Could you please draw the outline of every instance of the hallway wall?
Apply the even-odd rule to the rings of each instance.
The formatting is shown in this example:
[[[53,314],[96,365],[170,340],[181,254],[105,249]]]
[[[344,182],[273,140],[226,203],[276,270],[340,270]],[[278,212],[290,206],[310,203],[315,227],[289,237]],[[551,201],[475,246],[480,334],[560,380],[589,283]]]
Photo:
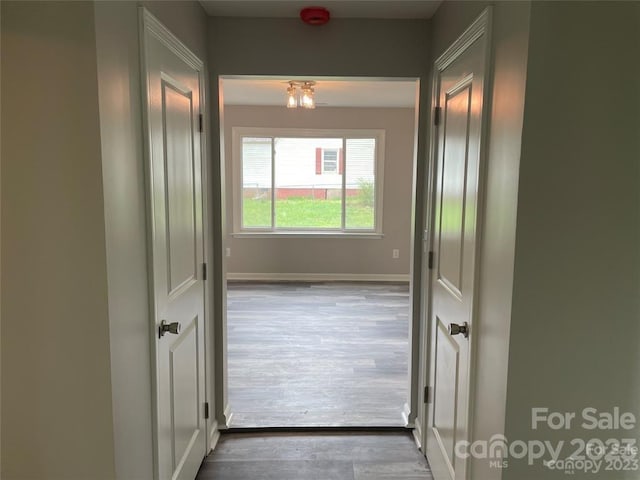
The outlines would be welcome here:
[[[639,52],[640,42],[640,5],[636,2],[533,2],[519,191],[506,431],[509,439],[541,438],[555,443],[559,441],[640,437],[639,424],[632,429],[593,430],[582,428],[582,409],[593,406],[600,412],[612,412],[614,408],[633,413],[640,422],[640,348],[640,149]],[[531,427],[531,408],[546,407],[553,411],[577,413],[571,428],[554,430],[543,424],[534,432]],[[512,459],[504,480],[565,478],[564,473],[543,468],[540,461],[532,467]],[[638,478],[638,471],[600,471],[597,478],[618,480]],[[573,450],[566,447],[561,458],[566,458]]]
[[[143,168],[138,23],[138,2],[1,2],[2,65],[2,243],[2,302],[3,334],[1,342],[2,392],[2,477],[9,479],[148,479],[153,477],[148,299],[147,292],[145,206]],[[149,8],[206,61],[206,16],[199,2],[144,2]]]
[[[493,6],[494,82],[488,158],[486,212],[481,260],[481,285],[478,324],[483,330],[477,353],[477,398],[473,417],[474,439],[489,440],[493,434],[505,434],[509,441],[549,440],[567,442],[561,460],[573,453],[568,442],[574,439],[639,438],[638,426],[630,430],[589,430],[582,428],[582,408],[594,407],[603,412],[612,412],[615,406],[640,418],[640,379],[638,375],[640,326],[640,164],[640,102],[636,91],[640,81],[640,67],[636,59],[640,40],[640,5],[631,2],[497,2]],[[434,58],[487,6],[482,2],[444,2],[432,20]],[[487,459],[472,460],[472,479],[537,480],[567,477],[564,472],[545,468],[539,459],[532,465],[510,458],[506,469],[491,468]],[[577,418],[568,429],[531,428],[533,407],[547,407],[552,412],[576,412]],[[597,478],[637,478],[637,472],[601,472]]]
[[[105,235],[93,4],[84,2],[2,2],[1,26],[2,44],[2,273],[2,477],[8,479],[111,479],[115,478],[110,369]]]

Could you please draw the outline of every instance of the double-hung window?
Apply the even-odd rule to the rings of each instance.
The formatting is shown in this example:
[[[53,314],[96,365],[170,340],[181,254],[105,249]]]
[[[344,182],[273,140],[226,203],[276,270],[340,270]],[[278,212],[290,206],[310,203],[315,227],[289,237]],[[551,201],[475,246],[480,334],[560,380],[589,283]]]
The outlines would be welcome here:
[[[289,233],[320,234],[380,234],[382,223],[382,197],[384,130],[325,130],[254,128],[234,127],[233,132],[234,191],[234,232],[249,234]]]
[[[340,150],[338,149],[322,149],[322,174],[334,173],[338,173],[338,158]]]

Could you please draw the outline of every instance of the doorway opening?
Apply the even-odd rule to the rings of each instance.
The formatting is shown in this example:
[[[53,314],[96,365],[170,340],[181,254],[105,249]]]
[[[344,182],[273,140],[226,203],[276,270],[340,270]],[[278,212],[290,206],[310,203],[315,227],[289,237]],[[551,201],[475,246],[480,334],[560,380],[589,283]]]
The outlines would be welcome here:
[[[234,428],[277,427],[404,427],[410,418],[410,372],[418,372],[411,363],[411,323],[412,220],[419,80],[413,79],[328,78],[222,76],[220,80],[223,181],[226,207],[225,267],[226,295],[225,344],[226,426]],[[309,92],[314,109],[309,107]]]

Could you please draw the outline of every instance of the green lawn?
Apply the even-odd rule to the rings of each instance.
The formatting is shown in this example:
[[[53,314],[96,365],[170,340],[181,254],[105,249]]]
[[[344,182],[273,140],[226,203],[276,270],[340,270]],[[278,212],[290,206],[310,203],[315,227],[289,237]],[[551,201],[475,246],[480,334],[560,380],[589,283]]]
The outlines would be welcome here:
[[[318,200],[307,198],[292,198],[284,200],[277,200],[275,209],[276,215],[276,228],[341,228],[341,200]],[[244,198],[243,203],[243,224],[244,228],[259,227],[271,227],[271,202],[267,199],[258,199]],[[347,198],[346,213],[346,227],[357,229],[374,229],[374,209],[360,201],[357,197]]]

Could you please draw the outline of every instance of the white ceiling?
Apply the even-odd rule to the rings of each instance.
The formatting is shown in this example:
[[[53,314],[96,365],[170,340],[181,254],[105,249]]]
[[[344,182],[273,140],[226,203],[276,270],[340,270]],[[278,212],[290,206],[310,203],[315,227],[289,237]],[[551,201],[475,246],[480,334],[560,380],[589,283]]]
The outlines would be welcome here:
[[[442,0],[313,0],[309,1],[293,0],[199,0],[209,15],[214,16],[249,17],[298,17],[301,9],[310,6],[321,6],[327,8],[331,13],[332,18],[374,18],[397,19],[426,19],[432,17]]]
[[[224,105],[240,105],[285,106],[286,100],[287,80],[313,80],[317,82],[315,89],[315,98],[318,107],[328,106],[333,107],[415,107],[417,95],[417,80],[381,80],[359,79],[311,78],[260,78],[243,77],[239,78],[222,78],[222,85]]]

